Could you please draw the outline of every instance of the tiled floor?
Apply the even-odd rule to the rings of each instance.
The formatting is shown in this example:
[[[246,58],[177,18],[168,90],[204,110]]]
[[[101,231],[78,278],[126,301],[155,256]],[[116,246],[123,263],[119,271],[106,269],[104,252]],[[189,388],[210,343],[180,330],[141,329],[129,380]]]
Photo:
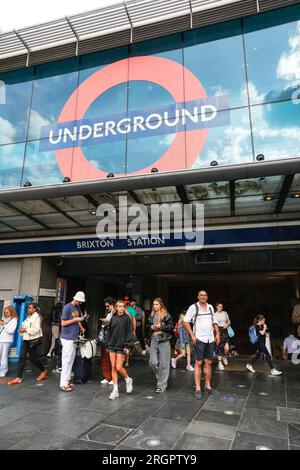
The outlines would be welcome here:
[[[36,373],[28,368],[22,384],[14,387],[6,386],[7,379],[0,379],[0,449],[38,449],[135,450],[139,449],[154,450],[193,450],[216,449],[224,450],[247,449],[300,450],[300,367],[284,363],[276,364],[285,374],[281,377],[271,377],[265,363],[258,365],[256,375],[245,371],[243,360],[233,360],[225,372],[213,371],[213,384],[218,393],[210,397],[203,393],[202,401],[194,401],[193,374],[182,367],[171,371],[168,392],[162,395],[155,394],[155,382],[146,357],[135,357],[129,371],[134,380],[134,393],[126,395],[124,382],[120,382],[120,398],[114,401],[108,399],[111,387],[99,384],[99,367],[94,363],[94,380],[84,385],[77,385],[73,393],[63,393],[58,390],[59,376],[52,373],[49,379],[41,383],[36,382]]]

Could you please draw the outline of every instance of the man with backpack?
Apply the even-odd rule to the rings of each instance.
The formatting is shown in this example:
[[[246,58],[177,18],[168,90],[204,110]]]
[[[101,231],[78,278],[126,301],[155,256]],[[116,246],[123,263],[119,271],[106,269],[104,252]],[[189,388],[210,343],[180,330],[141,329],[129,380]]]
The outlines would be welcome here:
[[[188,331],[193,342],[195,353],[195,362],[194,377],[196,389],[195,394],[195,400],[201,400],[201,375],[202,363],[204,360],[204,366],[205,388],[206,392],[210,394],[214,394],[214,390],[211,387],[212,363],[214,355],[215,342],[218,346],[220,342],[220,335],[218,325],[212,305],[207,303],[208,295],[206,291],[202,290],[198,294],[198,302],[190,306],[184,318],[184,325]],[[193,330],[190,323],[193,322]]]

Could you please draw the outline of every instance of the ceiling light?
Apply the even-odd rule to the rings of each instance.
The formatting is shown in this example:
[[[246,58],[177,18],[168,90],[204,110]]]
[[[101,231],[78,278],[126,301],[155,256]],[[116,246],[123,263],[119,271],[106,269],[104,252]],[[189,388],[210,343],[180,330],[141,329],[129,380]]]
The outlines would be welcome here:
[[[273,200],[275,198],[271,195],[267,195],[263,197],[263,199],[265,202],[269,202]]]
[[[297,199],[299,199],[300,197],[300,193],[295,193],[294,195],[293,193],[291,197]]]

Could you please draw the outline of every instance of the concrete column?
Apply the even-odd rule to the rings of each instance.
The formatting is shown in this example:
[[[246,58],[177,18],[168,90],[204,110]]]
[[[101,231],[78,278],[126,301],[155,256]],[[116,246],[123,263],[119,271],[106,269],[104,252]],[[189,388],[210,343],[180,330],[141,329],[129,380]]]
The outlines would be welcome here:
[[[42,258],[24,258],[22,265],[21,277],[20,288],[20,295],[28,295],[32,297],[34,301],[38,302],[41,274]]]

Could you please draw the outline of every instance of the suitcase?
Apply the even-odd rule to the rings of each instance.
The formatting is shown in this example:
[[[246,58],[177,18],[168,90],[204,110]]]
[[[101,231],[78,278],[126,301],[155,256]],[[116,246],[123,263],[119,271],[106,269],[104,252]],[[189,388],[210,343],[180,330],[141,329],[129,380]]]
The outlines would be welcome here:
[[[74,363],[74,383],[79,384],[83,384],[87,382],[91,377],[91,359],[82,358],[80,355],[76,355]]]

